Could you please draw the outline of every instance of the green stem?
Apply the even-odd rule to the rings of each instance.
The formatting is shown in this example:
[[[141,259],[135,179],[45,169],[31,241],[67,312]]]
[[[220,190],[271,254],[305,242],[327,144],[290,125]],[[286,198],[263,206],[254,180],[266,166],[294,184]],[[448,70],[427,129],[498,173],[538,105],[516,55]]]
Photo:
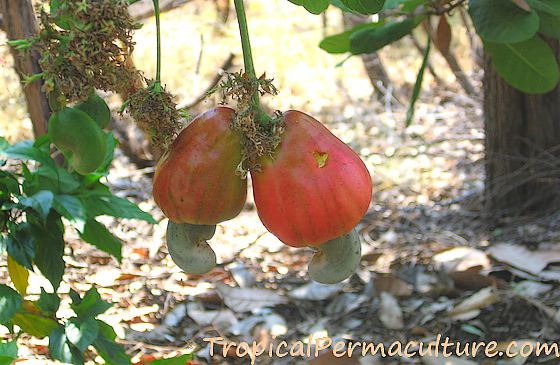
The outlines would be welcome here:
[[[248,28],[246,15],[243,0],[234,0],[235,7],[240,33],[245,67],[245,71],[251,79],[256,79],[256,75],[254,65],[251,48]],[[256,107],[260,106],[258,91],[256,91],[252,97],[253,102]]]
[[[159,0],[153,0],[154,9],[156,25],[156,29],[157,45],[156,44],[157,52],[157,61],[156,70],[155,87],[156,91],[161,91],[161,36],[160,17]]]

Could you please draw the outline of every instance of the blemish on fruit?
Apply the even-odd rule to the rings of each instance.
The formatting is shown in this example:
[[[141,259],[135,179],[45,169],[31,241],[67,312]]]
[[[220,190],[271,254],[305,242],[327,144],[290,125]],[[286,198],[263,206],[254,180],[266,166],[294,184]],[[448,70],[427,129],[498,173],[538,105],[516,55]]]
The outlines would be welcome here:
[[[325,152],[314,152],[313,155],[317,163],[319,168],[323,168],[326,164],[329,157],[329,154]]]

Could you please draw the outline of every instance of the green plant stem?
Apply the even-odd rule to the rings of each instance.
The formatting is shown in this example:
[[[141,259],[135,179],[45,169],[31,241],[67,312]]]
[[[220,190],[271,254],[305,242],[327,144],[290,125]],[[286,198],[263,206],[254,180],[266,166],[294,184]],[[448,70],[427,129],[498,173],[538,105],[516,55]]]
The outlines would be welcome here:
[[[256,74],[253,60],[246,15],[243,0],[234,0],[235,7],[240,33],[246,74],[252,79],[256,80]],[[255,107],[260,107],[258,91],[254,91],[256,92],[252,95],[252,99]]]
[[[160,17],[159,0],[153,0],[154,9],[156,25],[156,34],[157,42],[156,46],[157,50],[157,57],[156,76],[154,86],[155,91],[157,92],[161,91],[161,36]]]

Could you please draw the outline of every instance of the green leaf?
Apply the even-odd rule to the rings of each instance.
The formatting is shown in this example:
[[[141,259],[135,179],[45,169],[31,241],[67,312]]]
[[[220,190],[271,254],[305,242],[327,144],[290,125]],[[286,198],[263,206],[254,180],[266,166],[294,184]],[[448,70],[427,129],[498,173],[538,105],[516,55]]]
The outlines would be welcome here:
[[[108,175],[108,171],[113,160],[114,156],[114,151],[118,143],[118,141],[111,132],[104,132],[106,137],[106,154],[103,162],[99,168],[94,172],[88,174],[84,176],[86,183],[91,183],[97,181],[101,178]]]
[[[43,190],[31,196],[27,197],[20,197],[19,199],[21,204],[25,206],[33,209],[40,214],[40,216],[45,220],[52,206],[54,196],[52,192],[47,190]]]
[[[183,365],[187,363],[188,361],[193,360],[193,355],[191,354],[185,354],[176,357],[164,359],[160,359],[154,360],[148,364],[152,365]]]
[[[485,48],[492,57],[493,62],[499,75],[512,86],[526,93],[545,93],[551,91],[558,84],[559,76],[558,64],[554,54],[548,45],[540,37],[536,36],[531,39],[523,42],[512,44],[507,44],[485,43]]]
[[[116,334],[112,327],[105,323],[99,320],[97,320],[99,327],[99,333],[97,338],[94,342],[94,346],[100,355],[108,365],[129,365],[131,362],[129,357],[124,350],[124,348],[115,342]]]
[[[65,218],[72,222],[80,221],[84,221],[87,219],[85,210],[80,200],[74,196],[70,195],[66,195],[54,195],[53,206],[56,211]]]
[[[364,29],[377,28],[384,24],[380,22],[376,23],[360,24],[344,32],[326,37],[320,42],[319,47],[329,53],[334,54],[339,54],[343,53],[350,52],[350,38],[353,34]]]
[[[354,13],[356,14],[356,12],[355,12],[346,6],[342,1],[343,0],[330,0],[330,4],[340,9],[345,12]]]
[[[73,298],[73,303],[70,305],[79,318],[94,317],[104,312],[114,304],[102,300],[99,294],[93,286],[85,295],[83,298],[79,299]]]
[[[422,64],[417,76],[417,77],[413,91],[411,100],[407,114],[406,123],[406,127],[410,126],[414,117],[415,107],[417,101],[421,92],[422,86],[425,70],[428,64],[429,56],[431,48],[431,42],[429,38],[426,46]]]
[[[23,300],[20,294],[13,289],[3,284],[0,284],[0,323],[4,325],[11,321],[14,316],[21,306],[22,306]]]
[[[65,329],[65,333],[68,340],[71,343],[79,350],[83,352],[94,342],[98,335],[99,329],[97,321],[93,317],[89,317],[83,320],[79,320],[78,318],[71,318],[66,324]]]
[[[39,299],[36,303],[37,307],[43,312],[47,314],[52,315],[57,312],[60,305],[60,299],[56,293],[48,293],[41,287],[41,293]]]
[[[400,10],[404,12],[411,12],[415,10],[418,6],[424,3],[424,0],[386,0],[385,3],[383,10],[387,10],[396,9],[402,7]]]
[[[81,184],[79,180],[65,169],[54,167],[40,167],[35,173],[37,176],[37,185],[45,190],[50,190],[56,193],[71,193],[77,190]]]
[[[4,137],[0,136],[0,153],[3,153],[6,149],[10,147],[11,145]]]
[[[119,218],[138,219],[154,224],[156,223],[152,216],[138,208],[136,205],[126,199],[120,198],[111,194],[110,191],[106,193],[101,193],[83,194],[80,198],[86,210],[87,215],[90,217],[105,215],[111,216]]]
[[[398,22],[389,23],[379,27],[361,30],[351,35],[350,40],[350,51],[354,54],[372,53],[398,40],[411,33],[414,28],[420,23],[423,17],[412,19],[411,18]]]
[[[4,342],[0,342],[0,365],[7,365],[12,364],[12,362],[18,358],[18,349],[16,341],[14,340],[15,341]]]
[[[541,11],[549,14],[555,16],[560,16],[560,1],[556,0],[526,0],[533,9]]]
[[[554,38],[560,39],[560,16],[554,16],[547,13],[538,12],[540,19],[540,25],[539,32],[546,36]]]
[[[13,323],[21,328],[23,332],[25,332],[35,337],[39,338],[43,338],[47,336],[58,326],[58,322],[51,318],[46,317],[39,314],[23,311],[15,314],[12,320]]]
[[[63,258],[65,241],[63,237],[64,229],[62,222],[58,214],[50,213],[44,226],[38,223],[32,224],[31,230],[35,244],[35,249],[36,253],[34,261],[36,265],[44,276],[50,281],[55,290],[58,288],[63,276],[65,265]]]
[[[84,362],[83,354],[79,352],[79,350],[72,345],[71,345],[66,336],[64,327],[60,326],[53,330],[49,337],[49,349],[51,356],[55,359],[60,361],[64,363],[70,363],[76,365],[82,365]]]
[[[289,1],[296,5],[301,6],[302,6],[309,12],[316,15],[320,14],[328,8],[329,4],[329,0],[287,0]]]
[[[539,27],[539,18],[535,11],[529,12],[523,10],[517,6],[510,0],[469,0],[469,12],[476,30],[483,40],[487,42],[500,43],[515,43],[527,40],[535,35]]]
[[[327,0],[304,0],[303,3],[303,7],[309,12],[316,15],[320,14],[327,9],[329,5],[329,1]]]
[[[12,257],[17,263],[30,270],[33,270],[32,262],[36,254],[34,243],[29,224],[24,223],[17,225],[16,230],[13,234],[7,237],[6,244],[8,255]]]
[[[108,231],[106,227],[94,219],[88,219],[85,224],[84,229],[80,236],[83,240],[95,246],[101,250],[115,257],[120,262],[122,259],[122,242]]]
[[[361,14],[370,15],[376,14],[382,10],[385,4],[385,0],[342,0],[342,3],[348,7],[348,8]]]
[[[30,140],[22,141],[3,150],[2,153],[12,158],[21,160],[25,161],[28,160],[32,160],[37,161],[45,165],[49,165],[53,166],[55,165],[49,154],[43,150],[34,146],[34,142]]]

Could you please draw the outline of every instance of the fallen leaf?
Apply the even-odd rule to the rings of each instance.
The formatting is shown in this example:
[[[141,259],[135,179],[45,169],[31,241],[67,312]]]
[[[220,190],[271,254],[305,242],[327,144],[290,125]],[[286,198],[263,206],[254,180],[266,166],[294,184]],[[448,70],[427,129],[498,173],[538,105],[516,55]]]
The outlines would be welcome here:
[[[251,287],[255,284],[256,280],[255,276],[248,270],[244,263],[240,262],[235,262],[225,267],[231,274],[235,281],[239,286],[241,288],[247,288]]]
[[[380,293],[381,301],[379,311],[379,318],[382,323],[386,328],[391,329],[401,329],[404,327],[402,310],[396,298],[389,293],[385,292]]]
[[[518,268],[534,275],[538,275],[550,264],[554,262],[560,262],[560,250],[540,250],[532,251],[522,246],[510,244],[498,244],[493,246],[489,250],[489,252],[496,260]]]
[[[496,286],[496,280],[490,277],[481,274],[475,271],[468,270],[466,271],[461,271],[453,272],[449,273],[449,276],[453,281],[457,289],[470,290],[479,290],[489,286]]]
[[[285,297],[271,290],[255,288],[234,288],[219,282],[216,289],[223,299],[226,306],[237,312],[248,312],[265,307],[271,307],[280,304],[284,304],[288,302]]]
[[[485,307],[495,303],[499,300],[498,296],[495,292],[494,288],[488,287],[477,292],[457,305],[455,307],[450,313],[453,317],[459,315],[469,312],[479,310]]]
[[[298,300],[302,300],[319,301],[327,299],[331,297],[340,292],[343,286],[341,283],[337,284],[328,285],[319,283],[313,281],[305,285],[297,288],[291,291],[287,294],[290,298]]]
[[[186,305],[186,312],[190,318],[194,320],[199,326],[207,326],[218,323],[225,324],[219,327],[230,328],[238,323],[237,319],[232,311],[228,309],[218,310],[205,310],[203,306],[199,303],[195,302],[191,302]]]
[[[483,251],[469,247],[456,247],[442,252],[441,252],[433,256],[433,260],[446,272],[463,271],[476,267],[485,268],[490,267],[490,261],[487,256]]]
[[[385,292],[397,297],[403,298],[408,297],[412,294],[412,286],[400,279],[390,274],[388,275],[377,275],[374,279],[374,287],[376,292],[379,293]]]
[[[551,290],[553,287],[552,285],[526,280],[515,284],[514,289],[515,292],[520,295],[527,298],[536,298],[545,293]]]

